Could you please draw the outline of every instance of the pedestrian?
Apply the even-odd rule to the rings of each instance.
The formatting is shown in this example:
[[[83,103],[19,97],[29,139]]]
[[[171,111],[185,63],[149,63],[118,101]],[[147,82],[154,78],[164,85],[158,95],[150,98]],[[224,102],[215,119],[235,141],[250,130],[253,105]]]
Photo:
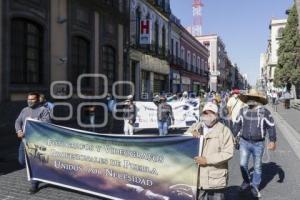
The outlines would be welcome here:
[[[19,147],[18,161],[23,168],[26,164],[25,159],[25,148],[24,144],[25,140],[25,134],[26,134],[24,129],[25,123],[28,118],[33,119],[34,119],[46,122],[50,122],[50,117],[49,110],[40,103],[39,97],[39,93],[35,92],[32,92],[28,94],[27,98],[27,102],[28,106],[23,109],[19,115],[15,122],[15,128],[17,135],[17,136],[21,141]],[[32,194],[37,193],[38,189],[39,182],[35,181],[31,181],[31,186],[28,193]]]
[[[160,96],[159,95],[155,95],[153,99],[153,103],[157,106],[159,105],[160,101]]]
[[[182,95],[182,96],[179,101],[184,102],[188,101],[189,100],[188,93],[187,91],[184,91]]]
[[[203,143],[202,152],[195,158],[195,162],[199,165],[198,184],[198,200],[225,200],[225,195],[226,189],[228,185],[228,161],[233,157],[234,151],[234,139],[232,134],[229,128],[219,122],[218,111],[218,107],[211,102],[209,102],[204,106],[201,121],[194,124],[187,130],[186,134],[191,134],[196,137],[203,136]]]
[[[124,122],[124,131],[125,135],[129,135],[132,136],[134,132],[134,124],[136,120],[136,113],[137,109],[135,104],[133,102],[133,97],[134,96],[130,95],[127,98],[126,102],[125,100],[125,106],[123,114]]]
[[[116,108],[116,101],[110,93],[108,93],[106,98],[106,102],[108,109],[108,111],[107,115],[108,113],[107,124],[108,122],[107,127],[107,132],[110,133],[113,131],[114,121],[114,116]]]
[[[275,150],[276,146],[276,131],[274,121],[272,116],[269,110],[264,107],[268,102],[267,97],[253,88],[246,94],[239,96],[240,100],[248,105],[242,109],[241,109],[235,124],[233,133],[240,138],[239,142],[240,158],[240,167],[243,179],[243,182],[240,188],[241,194],[249,189],[255,198],[260,198],[261,196],[259,188],[261,182],[262,172],[262,159],[265,146],[265,136],[268,132],[270,142],[268,145],[268,150]],[[250,176],[249,172],[248,167],[250,156],[252,156],[254,161],[254,171],[252,180],[250,180]]]
[[[284,99],[284,105],[285,109],[289,109],[290,107],[290,103],[291,95],[289,91],[285,91],[287,92],[284,92],[284,97],[283,95]]]
[[[161,96],[160,98],[160,102],[158,105],[157,115],[158,123],[159,135],[161,136],[165,136],[169,133],[168,132],[169,125],[174,124],[174,118],[172,110],[172,107],[166,102],[166,98],[165,96]]]
[[[92,105],[93,106],[90,106],[86,107],[86,113],[88,117],[89,121],[89,123],[91,126],[91,131],[95,132],[95,123],[96,111],[96,107]]]
[[[272,105],[274,106],[276,104],[278,97],[277,93],[278,92],[274,91],[272,93]]]
[[[39,99],[40,102],[42,106],[46,107],[51,113],[54,107],[54,104],[48,101],[47,100],[44,94],[40,94]]]
[[[240,94],[240,90],[239,89],[235,89],[231,91],[231,96],[228,100],[227,104],[228,116],[230,119],[230,127],[232,131],[233,125],[235,123],[235,119],[236,120],[241,108],[242,108],[246,105],[238,98]]]

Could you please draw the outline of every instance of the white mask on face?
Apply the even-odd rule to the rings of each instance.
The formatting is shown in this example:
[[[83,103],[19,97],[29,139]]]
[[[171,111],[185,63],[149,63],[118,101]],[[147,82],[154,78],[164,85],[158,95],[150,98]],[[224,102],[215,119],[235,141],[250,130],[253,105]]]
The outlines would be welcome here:
[[[217,115],[213,114],[209,113],[211,114],[204,114],[202,118],[203,121],[206,126],[210,128],[212,127],[217,123],[218,119]]]

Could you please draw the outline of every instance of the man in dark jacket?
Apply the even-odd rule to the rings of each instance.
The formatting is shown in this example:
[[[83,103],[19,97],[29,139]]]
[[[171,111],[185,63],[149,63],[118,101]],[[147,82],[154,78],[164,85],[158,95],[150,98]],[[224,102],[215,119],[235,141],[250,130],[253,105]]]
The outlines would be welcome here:
[[[261,182],[262,170],[262,159],[265,146],[265,136],[268,132],[270,142],[268,145],[268,150],[275,150],[276,146],[276,131],[274,121],[270,111],[263,107],[268,102],[266,97],[256,90],[252,89],[246,94],[239,97],[241,101],[247,104],[248,106],[241,109],[236,121],[234,125],[233,133],[240,138],[240,165],[242,176],[244,181],[240,188],[242,192],[249,189],[251,185],[251,192],[254,197],[258,198],[262,197],[259,191],[259,187]],[[251,155],[253,156],[254,162],[254,169],[253,178],[251,182],[248,167],[248,163]]]
[[[157,115],[158,124],[159,134],[161,136],[166,136],[168,133],[169,124],[173,124],[174,122],[174,118],[172,110],[172,107],[167,103],[166,102],[166,98],[165,96],[161,96],[160,98],[160,102],[158,106]]]
[[[136,120],[136,105],[134,105],[133,101],[133,97],[134,96],[130,95],[127,98],[126,102],[125,100],[125,106],[123,114],[124,122],[124,131],[125,135],[130,135],[132,136],[134,132],[134,124]]]
[[[28,106],[23,109],[19,115],[15,122],[15,128],[17,135],[17,137],[21,140],[19,148],[18,162],[19,160],[20,165],[24,167],[26,163],[25,162],[25,149],[23,140],[24,140],[25,135],[24,131],[25,125],[25,123],[28,118],[33,119],[34,119],[46,122],[50,122],[50,113],[49,109],[48,109],[39,103],[39,93],[33,92],[28,94],[27,101]],[[36,181],[31,181],[31,188],[29,189],[29,193],[32,194],[37,192],[38,190],[38,182]]]

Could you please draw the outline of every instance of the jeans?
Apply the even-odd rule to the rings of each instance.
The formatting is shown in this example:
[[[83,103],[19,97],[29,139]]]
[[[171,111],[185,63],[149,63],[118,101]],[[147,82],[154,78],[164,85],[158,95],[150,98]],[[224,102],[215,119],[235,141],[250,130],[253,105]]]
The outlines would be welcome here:
[[[261,182],[262,168],[262,160],[264,149],[264,141],[252,142],[247,141],[242,138],[240,140],[240,165],[242,176],[245,182],[250,184],[251,181],[248,169],[248,165],[250,157],[252,154],[254,166],[254,170],[252,182],[252,185],[258,188]]]
[[[21,141],[19,147],[18,160],[19,164],[23,167],[27,166],[26,165],[25,158],[25,149],[23,141],[22,143]],[[39,184],[39,182],[37,181],[32,180],[31,182],[30,180],[31,184],[31,188],[33,189],[37,189]]]
[[[166,121],[158,121],[159,136],[166,136],[168,133],[168,122]]]
[[[124,133],[125,135],[129,135],[132,136],[134,131],[134,126],[131,124],[130,124],[128,119],[125,119],[124,122]]]
[[[25,167],[26,163],[25,162],[25,154],[24,143],[22,142],[20,142],[18,153],[18,160],[19,164],[23,167]]]

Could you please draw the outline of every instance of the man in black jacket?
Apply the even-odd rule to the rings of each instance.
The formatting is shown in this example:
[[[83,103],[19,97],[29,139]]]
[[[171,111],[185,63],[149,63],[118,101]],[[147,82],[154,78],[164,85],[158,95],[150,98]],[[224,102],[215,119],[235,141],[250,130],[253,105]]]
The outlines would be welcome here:
[[[234,125],[233,133],[240,138],[240,165],[242,176],[244,181],[240,188],[242,193],[243,192],[251,187],[251,192],[254,197],[258,198],[262,197],[259,191],[259,186],[261,182],[262,168],[262,159],[265,146],[265,136],[268,132],[270,142],[268,145],[268,150],[275,150],[276,146],[276,131],[274,121],[270,111],[263,107],[268,102],[266,97],[256,90],[252,89],[246,94],[239,97],[242,101],[248,105],[241,110]],[[254,169],[253,178],[251,182],[248,167],[248,163],[251,155],[253,156],[254,164]]]

